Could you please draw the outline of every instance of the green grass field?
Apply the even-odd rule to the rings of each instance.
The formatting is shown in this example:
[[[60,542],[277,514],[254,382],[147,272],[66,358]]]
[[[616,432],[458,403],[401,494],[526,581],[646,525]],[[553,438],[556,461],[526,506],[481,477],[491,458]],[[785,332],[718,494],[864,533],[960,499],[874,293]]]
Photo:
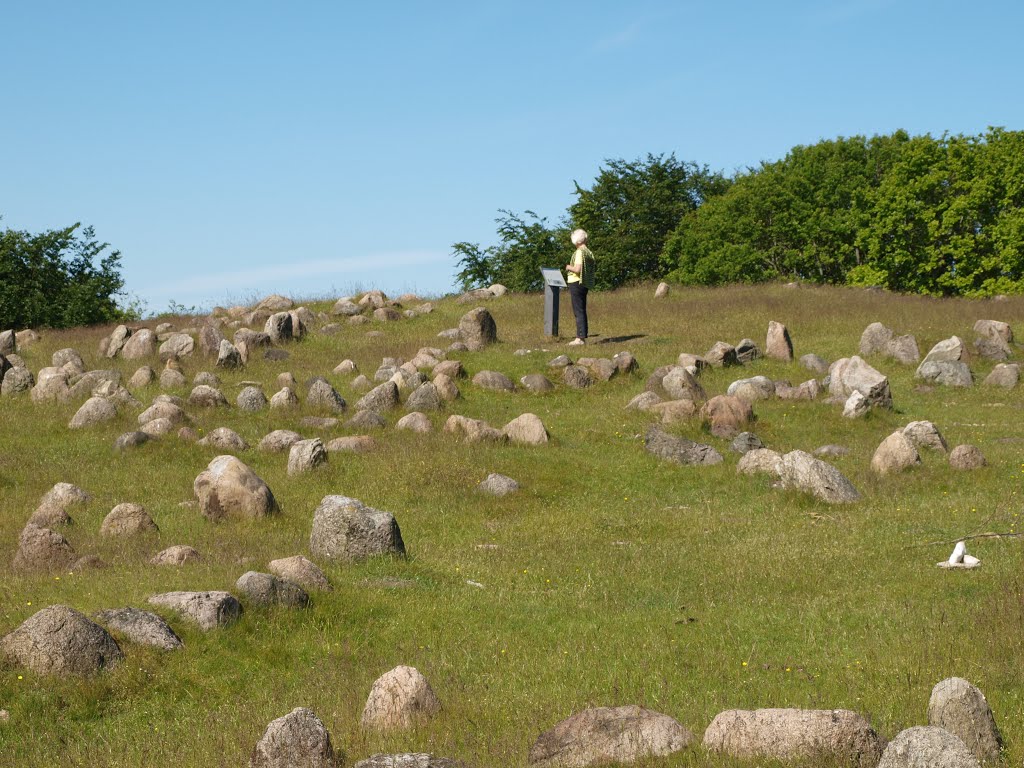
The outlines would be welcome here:
[[[332,454],[328,465],[308,475],[287,477],[287,455],[245,451],[239,455],[270,485],[283,510],[273,520],[208,522],[191,506],[193,480],[219,452],[168,436],[120,456],[111,450],[116,436],[137,426],[133,410],[102,426],[71,432],[66,425],[79,403],[36,405],[27,397],[0,399],[0,631],[9,632],[42,607],[61,602],[84,612],[130,605],[145,608],[148,595],[171,590],[233,589],[236,578],[277,558],[307,553],[313,511],[325,494],[345,494],[396,514],[410,557],[347,565],[319,562],[335,586],[303,611],[249,609],[234,627],[203,634],[165,611],[187,648],[165,654],[122,643],[127,662],[92,679],[55,680],[10,667],[0,669],[0,704],[11,716],[0,728],[0,766],[243,766],[268,722],[300,705],[315,709],[350,764],[375,752],[428,751],[479,766],[523,765],[535,737],[561,719],[588,706],[643,705],[675,717],[695,734],[695,747],[657,765],[733,765],[699,748],[704,728],[723,709],[770,707],[847,708],[859,711],[887,738],[925,721],[931,686],[949,676],[963,676],[985,691],[1005,739],[1009,764],[1024,760],[1024,613],[1021,539],[1013,537],[970,540],[982,568],[955,573],[935,568],[962,535],[1018,531],[1024,469],[1022,393],[979,385],[994,363],[972,359],[975,387],[915,392],[914,369],[881,358],[869,361],[890,378],[895,407],[855,422],[841,418],[841,405],[773,400],[754,404],[757,436],[780,453],[837,442],[851,453],[832,462],[862,491],[862,502],[837,508],[735,473],[738,454],[694,423],[671,431],[714,445],[726,458],[719,466],[688,468],[662,463],[644,451],[641,436],[655,416],[623,410],[653,369],[686,352],[702,354],[716,341],[763,340],[770,319],[788,325],[797,357],[811,351],[831,360],[856,354],[861,331],[873,320],[915,335],[922,352],[954,333],[970,344],[976,319],[1002,319],[1024,334],[1024,297],[1000,301],[937,300],[842,289],[766,286],[674,291],[656,302],[651,285],[591,296],[593,343],[580,352],[566,347],[573,321],[563,305],[563,343],[543,339],[540,296],[509,296],[488,302],[501,342],[483,352],[457,354],[470,374],[492,368],[517,380],[561,353],[605,357],[630,349],[641,371],[578,391],[561,386],[546,396],[484,392],[461,380],[463,398],[432,418],[436,431],[420,436],[390,428],[404,411],[392,412],[372,454]],[[349,357],[370,377],[385,354],[411,358],[420,347],[447,345],[435,336],[471,307],[445,299],[432,314],[395,323],[345,327],[338,335],[309,334],[283,363],[256,361],[240,372],[217,372],[232,404],[243,380],[260,381],[269,397],[278,372],[326,376],[351,405],[359,396],[331,369]],[[94,496],[65,533],[79,554],[97,553],[107,569],[27,576],[10,570],[19,532],[44,493],[58,481],[76,483]],[[415,666],[429,679],[445,708],[437,718],[411,732],[382,734],[361,731],[358,719],[374,679],[400,663]],[[982,470],[956,473],[937,453],[922,453],[923,465],[900,475],[877,478],[868,466],[876,446],[892,431],[919,418],[934,421],[951,446],[973,442],[989,460]],[[484,419],[497,428],[525,411],[540,415],[553,440],[542,448],[465,444],[439,431],[450,412]],[[343,435],[301,429],[305,406],[292,413],[188,409],[198,428],[232,427],[253,446],[271,429],[294,428],[306,437]],[[60,348],[76,347],[90,368],[119,367],[126,381],[138,364],[98,358],[97,345],[110,327],[48,332],[20,353],[35,372]],[[161,528],[158,536],[126,543],[100,538],[99,525],[115,503],[143,503]],[[722,394],[733,379],[760,374],[797,384],[813,376],[798,364],[761,360],[743,369],[710,370],[701,380],[709,395]],[[181,568],[155,568],[145,561],[171,544],[192,544],[204,560]],[[502,499],[474,490],[491,471],[517,478],[523,489]],[[182,361],[188,380],[213,364],[198,356]],[[161,390],[155,385],[134,393],[146,406]],[[178,328],[200,321],[175,317]]]

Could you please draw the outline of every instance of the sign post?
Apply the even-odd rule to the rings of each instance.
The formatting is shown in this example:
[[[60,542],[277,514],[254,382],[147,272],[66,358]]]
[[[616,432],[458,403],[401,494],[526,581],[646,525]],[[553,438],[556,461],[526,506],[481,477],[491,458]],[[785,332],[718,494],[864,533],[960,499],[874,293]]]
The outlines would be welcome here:
[[[560,289],[568,287],[560,270],[555,268],[541,268],[541,273],[545,283],[544,292],[544,332],[546,336],[558,337],[559,328],[559,311]]]

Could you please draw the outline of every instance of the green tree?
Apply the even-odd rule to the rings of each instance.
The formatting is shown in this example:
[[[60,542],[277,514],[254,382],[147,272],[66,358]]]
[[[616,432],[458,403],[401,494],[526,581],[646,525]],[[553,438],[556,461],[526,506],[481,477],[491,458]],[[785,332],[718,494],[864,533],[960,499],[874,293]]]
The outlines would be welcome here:
[[[462,269],[455,275],[463,290],[499,283],[514,291],[524,292],[540,290],[542,286],[540,267],[560,267],[567,261],[568,231],[564,226],[550,227],[546,219],[529,210],[525,211],[525,217],[507,210],[501,210],[496,222],[500,244],[483,249],[477,244],[462,242],[453,245],[453,255],[460,256],[458,264]]]
[[[120,274],[120,251],[107,252],[108,244],[98,242],[91,226],[79,231],[79,223],[70,227],[35,234],[7,229],[0,232],[0,328],[46,327],[58,328],[108,322],[125,318],[127,313],[119,308],[115,297],[120,296],[124,284]]]
[[[596,283],[598,288],[613,288],[633,280],[649,279],[661,273],[660,256],[668,236],[685,215],[695,210],[708,198],[720,194],[729,186],[722,176],[694,163],[680,162],[673,155],[650,155],[633,161],[607,160],[590,189],[583,189],[576,183],[577,201],[568,209],[571,221],[588,232],[590,246],[598,257]]]

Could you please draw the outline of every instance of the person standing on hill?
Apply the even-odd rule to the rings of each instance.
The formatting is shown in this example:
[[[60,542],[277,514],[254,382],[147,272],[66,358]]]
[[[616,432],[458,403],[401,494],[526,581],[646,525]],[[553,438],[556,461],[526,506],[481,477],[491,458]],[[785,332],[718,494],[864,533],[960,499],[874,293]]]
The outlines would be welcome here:
[[[588,334],[587,299],[588,291],[594,284],[596,262],[594,255],[586,245],[588,238],[587,232],[582,229],[576,229],[571,234],[571,242],[576,248],[571,261],[566,267],[568,274],[566,280],[576,324],[577,336],[569,345],[574,346],[584,345]]]

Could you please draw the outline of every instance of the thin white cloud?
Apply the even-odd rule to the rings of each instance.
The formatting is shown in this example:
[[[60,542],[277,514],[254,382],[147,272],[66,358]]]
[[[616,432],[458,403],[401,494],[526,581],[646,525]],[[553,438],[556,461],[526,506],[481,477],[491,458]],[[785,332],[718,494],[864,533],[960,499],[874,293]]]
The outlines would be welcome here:
[[[194,274],[179,280],[161,284],[160,291],[165,295],[177,292],[202,293],[208,296],[223,290],[243,293],[271,282],[282,282],[299,278],[362,274],[399,267],[422,266],[436,264],[451,265],[450,253],[434,251],[398,251],[373,253],[358,257],[293,261],[238,270]]]

